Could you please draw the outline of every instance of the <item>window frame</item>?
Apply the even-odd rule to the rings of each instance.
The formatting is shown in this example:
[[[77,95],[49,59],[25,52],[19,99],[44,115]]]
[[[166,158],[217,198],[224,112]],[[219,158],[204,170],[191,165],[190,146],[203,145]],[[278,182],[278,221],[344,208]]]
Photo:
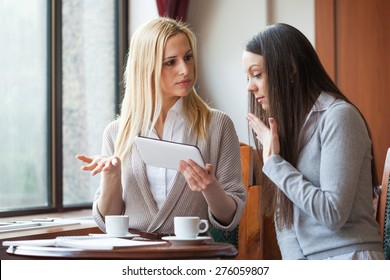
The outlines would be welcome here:
[[[85,204],[74,206],[64,206],[63,201],[63,164],[62,105],[62,1],[52,0],[46,0],[48,7],[47,11],[48,29],[48,44],[47,48],[49,53],[48,66],[48,107],[48,119],[47,124],[49,141],[48,150],[48,195],[47,199],[48,203],[48,207],[39,207],[0,212],[0,217],[22,216],[34,214],[55,213],[71,211],[92,208],[92,203]],[[124,90],[122,80],[125,63],[129,42],[128,14],[129,8],[129,0],[115,0],[115,59],[116,63],[115,84],[117,85],[115,95],[115,108],[116,114],[119,114],[119,105],[121,101]]]

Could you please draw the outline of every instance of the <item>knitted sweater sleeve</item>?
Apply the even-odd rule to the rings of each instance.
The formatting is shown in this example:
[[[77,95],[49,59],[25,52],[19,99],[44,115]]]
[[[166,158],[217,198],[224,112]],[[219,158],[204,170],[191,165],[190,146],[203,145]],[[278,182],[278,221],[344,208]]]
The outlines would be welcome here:
[[[242,180],[240,154],[240,146],[238,137],[235,130],[234,125],[230,118],[224,113],[218,111],[214,113],[214,121],[211,128],[213,132],[212,134],[210,147],[213,147],[211,151],[211,158],[216,159],[215,165],[216,171],[215,175],[222,188],[236,202],[237,208],[233,219],[230,225],[224,226],[217,221],[209,209],[209,218],[211,222],[219,228],[225,230],[233,230],[238,225],[245,205],[246,197],[246,190]]]

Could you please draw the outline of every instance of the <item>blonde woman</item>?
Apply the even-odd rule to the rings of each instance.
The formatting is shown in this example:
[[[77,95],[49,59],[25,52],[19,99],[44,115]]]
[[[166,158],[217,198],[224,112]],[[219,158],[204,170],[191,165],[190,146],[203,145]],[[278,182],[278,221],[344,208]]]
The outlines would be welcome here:
[[[105,230],[104,215],[123,214],[130,216],[129,227],[142,231],[165,234],[173,234],[173,217],[178,216],[195,216],[209,220],[212,226],[225,230],[232,230],[238,225],[245,202],[246,194],[241,175],[239,141],[231,119],[225,114],[208,106],[198,95],[195,88],[197,78],[196,53],[196,41],[193,32],[184,24],[168,18],[157,18],[138,28],[131,40],[125,74],[125,94],[120,117],[108,125],[104,131],[102,155],[89,157],[78,154],[78,159],[86,163],[81,170],[90,171],[92,175],[101,174],[101,182],[92,207],[95,220],[101,229]],[[181,161],[179,171],[145,165],[133,140],[137,135],[190,144],[198,146],[207,165],[202,167],[191,161]]]

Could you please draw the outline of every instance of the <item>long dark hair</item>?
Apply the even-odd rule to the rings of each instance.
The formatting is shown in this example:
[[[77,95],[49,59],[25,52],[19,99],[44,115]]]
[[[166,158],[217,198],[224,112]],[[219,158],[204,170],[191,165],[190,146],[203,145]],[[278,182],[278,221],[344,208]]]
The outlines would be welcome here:
[[[269,110],[263,110],[256,101],[253,95],[249,93],[249,111],[261,118],[266,125],[270,116],[277,120],[280,145],[280,155],[291,164],[296,167],[299,154],[298,145],[299,133],[307,115],[320,94],[324,91],[338,99],[342,99],[351,104],[347,97],[342,93],[326,72],[309,40],[297,29],[287,24],[279,23],[267,27],[261,32],[252,37],[246,44],[245,50],[252,53],[263,56],[264,64],[264,69],[267,79]],[[292,202],[276,187],[270,187],[274,184],[264,176],[259,176],[261,180],[260,184],[264,185],[261,205],[265,214],[272,215],[276,209],[280,218],[277,226],[289,228],[292,224],[293,218],[293,211]],[[372,163],[372,173],[373,187],[378,185],[374,157]],[[256,166],[262,166],[259,145],[254,134],[255,143],[258,151],[258,161]]]

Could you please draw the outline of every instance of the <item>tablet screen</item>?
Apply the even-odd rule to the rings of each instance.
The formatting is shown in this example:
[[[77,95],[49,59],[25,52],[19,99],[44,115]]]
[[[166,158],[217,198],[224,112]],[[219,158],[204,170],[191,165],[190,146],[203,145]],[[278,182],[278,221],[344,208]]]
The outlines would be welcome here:
[[[178,170],[180,160],[188,161],[190,159],[194,161],[203,168],[205,165],[202,156],[198,147],[192,145],[162,140],[153,138],[139,136],[135,138],[135,142],[140,152],[142,158],[145,163],[149,165],[171,169]]]

